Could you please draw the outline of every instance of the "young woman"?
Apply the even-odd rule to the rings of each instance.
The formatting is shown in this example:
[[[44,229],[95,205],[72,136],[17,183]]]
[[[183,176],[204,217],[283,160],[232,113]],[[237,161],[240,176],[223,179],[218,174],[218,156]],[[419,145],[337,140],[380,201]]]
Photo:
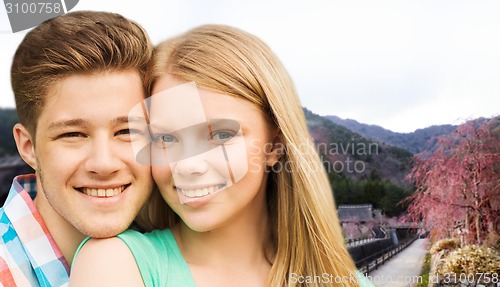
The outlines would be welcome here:
[[[144,216],[156,230],[145,234],[128,230],[116,238],[84,242],[72,270],[71,286],[240,286],[268,286],[371,286],[357,271],[346,249],[339,224],[328,179],[308,132],[302,109],[291,80],[280,61],[262,41],[246,32],[228,26],[211,25],[200,27],[162,43],[156,49],[147,80],[151,97],[136,110],[145,110],[151,136],[151,145],[136,153],[138,160],[152,165],[152,174],[160,192],[152,197]]]

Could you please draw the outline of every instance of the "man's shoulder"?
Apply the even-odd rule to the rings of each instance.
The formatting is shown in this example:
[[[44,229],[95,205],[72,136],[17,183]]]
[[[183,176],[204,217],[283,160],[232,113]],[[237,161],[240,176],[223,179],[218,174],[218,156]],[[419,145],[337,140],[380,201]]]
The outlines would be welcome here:
[[[3,203],[2,209],[5,210],[5,208],[9,206],[11,202],[22,198],[23,201],[28,202],[32,202],[36,195],[36,174],[22,174],[14,177],[10,186],[9,190]]]
[[[6,215],[3,206],[0,210],[0,257],[5,257],[8,253],[12,253],[20,255],[26,252],[22,243],[19,239],[18,235],[14,227]]]
[[[0,286],[40,286],[44,282],[49,284],[44,286],[63,286],[69,281],[68,272],[69,268],[63,258],[59,258],[55,255],[58,251],[51,248],[40,248],[40,238],[25,243],[17,232],[20,232],[25,240],[30,238],[26,236],[26,230],[16,230],[15,225],[6,220],[0,220]],[[0,218],[6,218],[2,207],[0,210]]]
[[[22,194],[28,192],[24,190],[18,190],[14,187],[16,182],[15,178],[13,183],[9,192],[7,200],[4,203],[0,208],[0,245],[5,245],[5,243],[10,241],[14,238],[17,237],[17,233],[13,224],[12,220],[15,219],[19,212],[28,212],[24,210],[30,208],[18,205],[19,200],[17,199],[23,197]],[[26,199],[23,199],[20,201],[26,201]],[[30,197],[24,196],[24,198],[28,198]]]
[[[9,231],[9,230],[13,228],[13,227],[10,221],[6,215],[5,212],[4,207],[1,207],[0,210],[0,245],[3,245],[6,235]]]
[[[30,266],[28,255],[13,226],[5,214],[3,206],[0,210],[0,273],[1,275],[0,282],[2,286],[17,286],[21,283],[27,286],[37,286],[30,283],[36,283],[33,276],[18,276],[24,273],[26,266]],[[31,275],[31,272],[27,273]]]

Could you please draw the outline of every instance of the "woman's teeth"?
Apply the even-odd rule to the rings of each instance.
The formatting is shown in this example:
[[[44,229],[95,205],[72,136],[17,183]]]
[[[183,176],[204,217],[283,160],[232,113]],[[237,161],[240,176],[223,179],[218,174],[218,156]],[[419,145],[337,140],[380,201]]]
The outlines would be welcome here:
[[[222,185],[217,185],[209,187],[202,188],[196,189],[187,189],[177,188],[184,196],[192,198],[201,197],[206,196],[215,192],[225,186],[224,184],[220,184]]]
[[[121,187],[105,189],[99,188],[81,188],[82,192],[87,195],[97,197],[110,197],[118,195],[122,193],[125,188],[125,186],[121,186]]]

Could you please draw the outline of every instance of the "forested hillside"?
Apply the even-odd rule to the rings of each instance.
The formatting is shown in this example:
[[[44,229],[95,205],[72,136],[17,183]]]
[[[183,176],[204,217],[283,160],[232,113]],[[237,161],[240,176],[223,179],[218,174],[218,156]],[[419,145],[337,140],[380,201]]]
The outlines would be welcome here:
[[[355,179],[363,179],[368,177],[373,174],[377,174],[381,179],[390,181],[396,184],[404,184],[404,178],[409,170],[412,153],[400,148],[388,145],[384,143],[363,136],[346,128],[336,124],[325,118],[317,115],[305,109],[305,112],[311,134],[315,140],[320,153],[333,164],[338,165],[331,167],[331,171]]]
[[[361,204],[372,203],[374,207],[382,209],[385,214],[391,216],[398,215],[407,208],[399,203],[411,194],[410,188],[404,179],[410,169],[411,153],[403,149],[385,144],[362,136],[325,118],[315,114],[308,110],[304,109],[308,123],[308,127],[322,156],[325,167],[329,173],[330,180],[333,187],[336,204]]]

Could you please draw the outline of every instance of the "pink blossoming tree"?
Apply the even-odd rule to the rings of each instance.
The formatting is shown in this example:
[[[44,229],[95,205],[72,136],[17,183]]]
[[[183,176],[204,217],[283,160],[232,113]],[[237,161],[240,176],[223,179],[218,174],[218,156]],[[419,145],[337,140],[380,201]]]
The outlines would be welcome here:
[[[500,116],[489,120],[470,121],[458,127],[455,132],[445,137],[439,138],[439,148],[431,153],[423,153],[416,156],[413,168],[408,177],[416,187],[414,195],[409,198],[410,204],[408,210],[412,221],[421,221],[431,231],[431,235],[436,239],[451,237],[461,237],[464,244],[483,244],[488,240],[498,241],[500,219]]]

